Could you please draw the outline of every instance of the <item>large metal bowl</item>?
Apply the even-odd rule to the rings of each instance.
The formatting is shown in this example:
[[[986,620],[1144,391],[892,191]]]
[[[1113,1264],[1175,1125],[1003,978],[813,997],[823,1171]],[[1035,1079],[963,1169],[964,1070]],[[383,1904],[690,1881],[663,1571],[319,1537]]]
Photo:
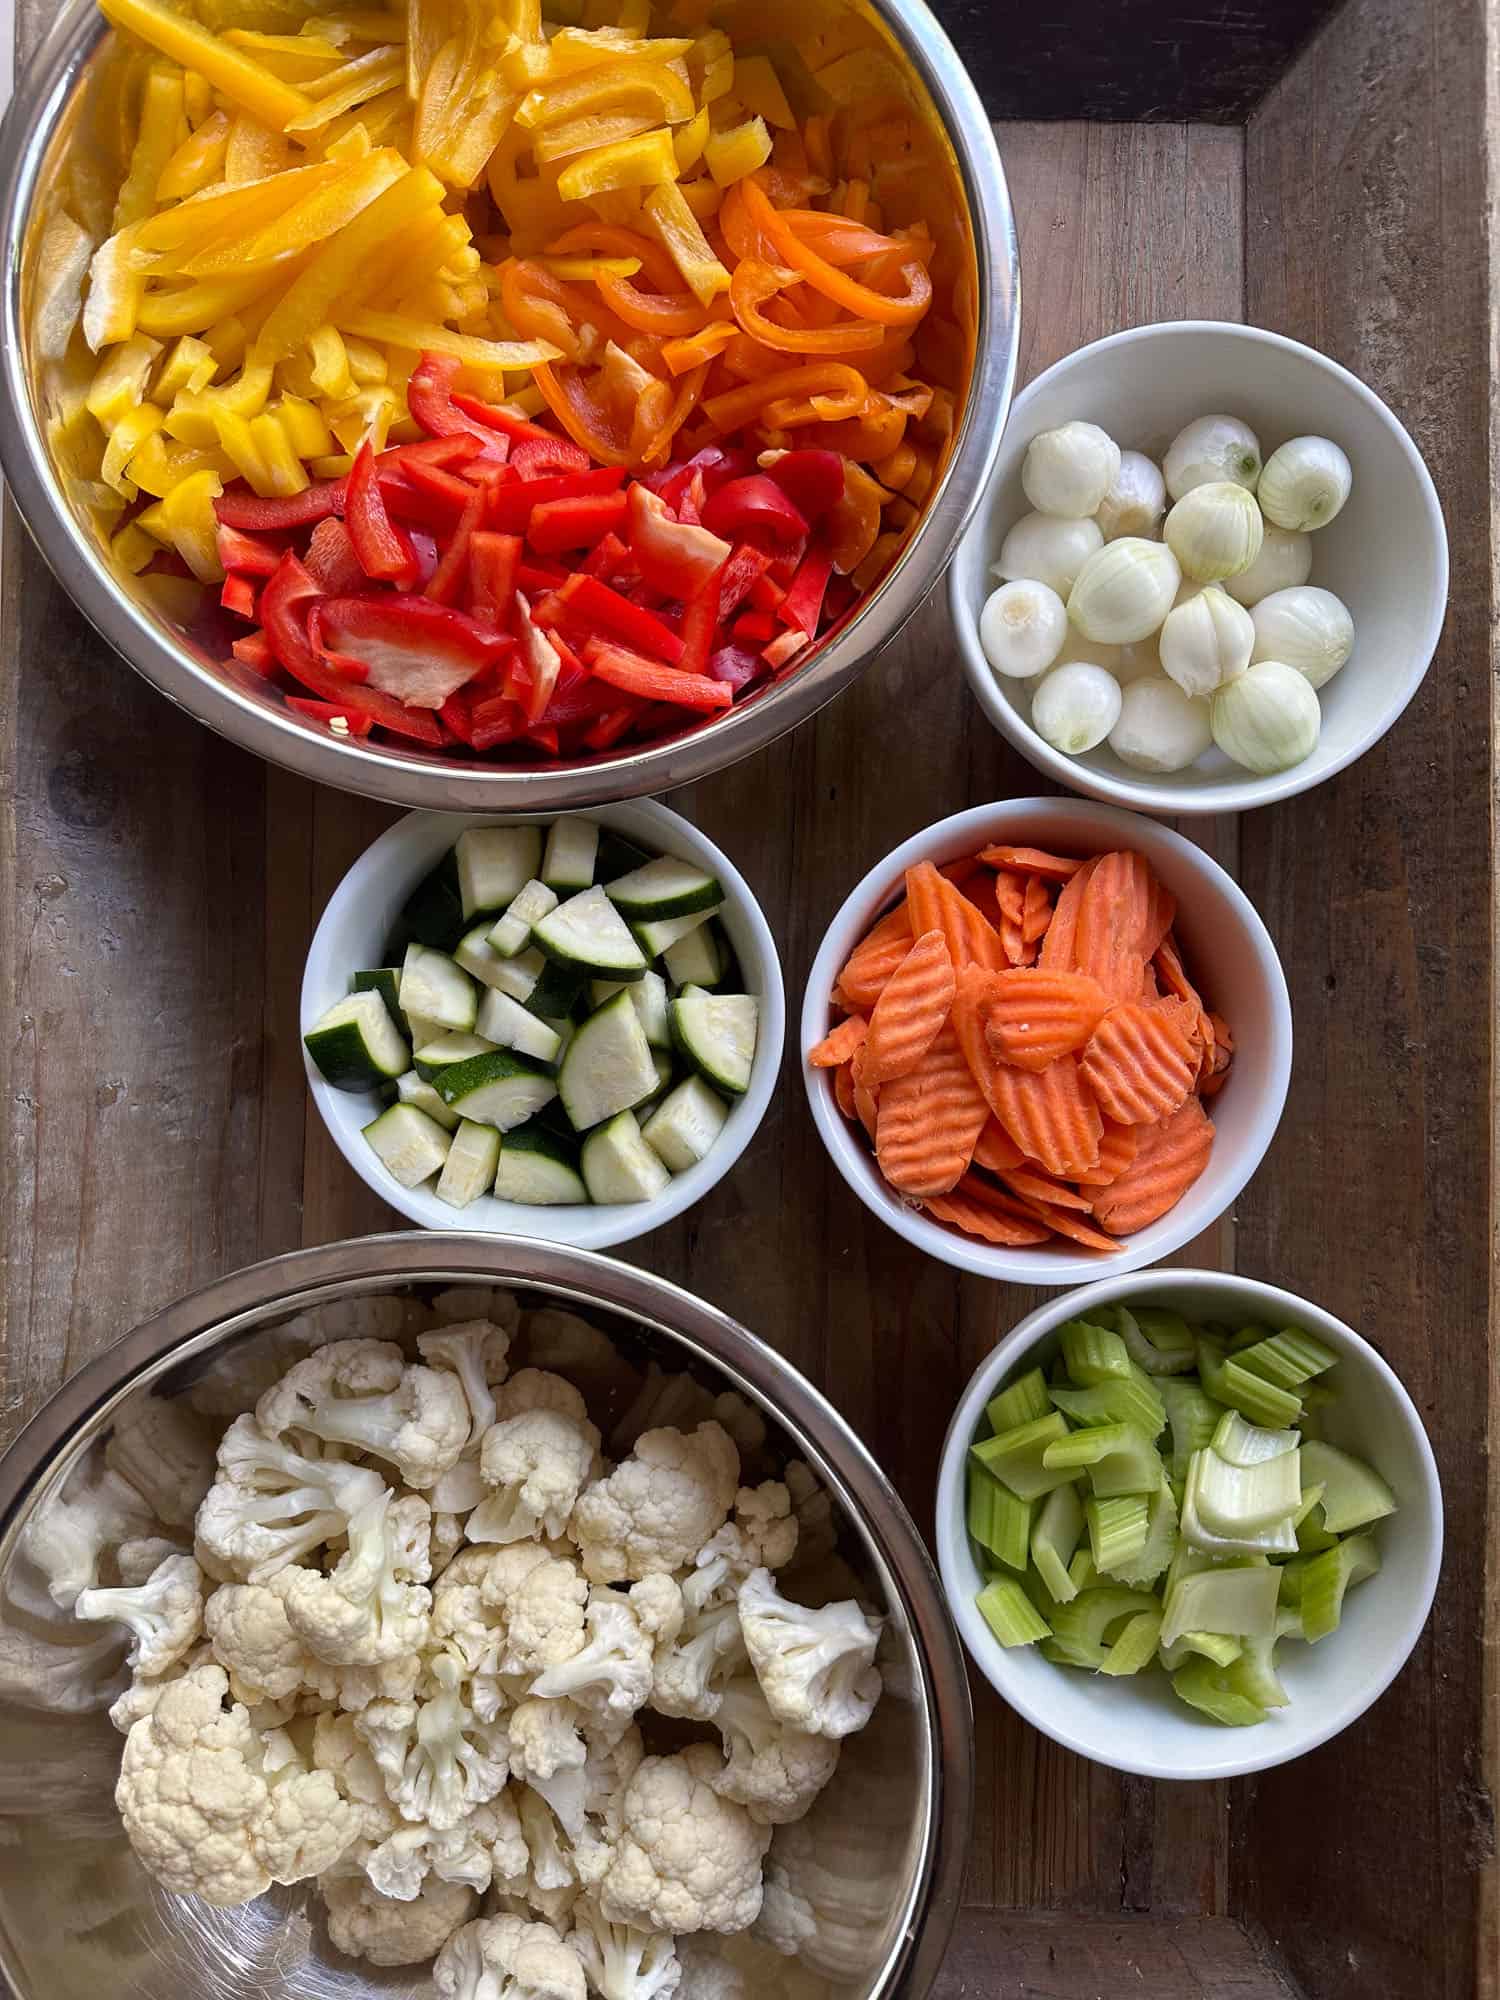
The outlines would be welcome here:
[[[887,1690],[867,1731],[847,1740],[836,1778],[805,1823],[776,1836],[794,1886],[801,1881],[820,1921],[801,1968],[827,1979],[830,2000],[885,2000],[927,1993],[951,1931],[967,1848],[973,1795],[972,1721],[961,1653],[934,1569],[895,1492],[837,1412],[775,1352],[719,1312],[662,1280],[589,1254],[515,1239],[413,1234],[378,1237],[282,1256],[224,1279],[165,1309],[78,1373],[38,1414],[0,1463],[0,1969],[18,2000],[71,2000],[106,1991],[116,2000],[417,2000],[432,1993],[427,1972],[377,1973],[331,1952],[308,1884],[228,1912],[166,1894],[134,1861],[111,1802],[121,1742],[104,1715],[73,1692],[110,1665],[82,1671],[78,1648],[100,1632],[49,1609],[41,1577],[20,1548],[28,1522],[150,1397],[194,1395],[227,1422],[237,1398],[224,1392],[225,1356],[287,1365],[287,1330],[324,1339],[369,1329],[369,1310],[421,1325],[420,1302],[445,1286],[507,1284],[529,1302],[567,1304],[609,1332],[627,1356],[693,1372],[710,1390],[736,1389],[764,1414],[773,1456],[802,1456],[830,1496],[842,1555],[886,1620],[880,1658]],[[748,2000],[774,2000],[783,1992],[786,1961],[778,1959]]]
[[[43,366],[33,325],[40,253],[71,149],[87,143],[84,99],[105,30],[93,0],[68,0],[20,82],[0,134],[0,235],[8,264],[0,306],[0,460],[21,512],[57,577],[98,631],[160,691],[219,733],[311,779],[413,807],[462,811],[555,810],[672,789],[735,763],[789,731],[842,691],[912,615],[939,577],[990,478],[1011,394],[1018,344],[1018,271],[1013,214],[990,123],[962,64],[923,0],[808,0],[809,10],[854,6],[895,59],[959,176],[973,260],[975,359],[956,445],[900,560],[858,613],[802,670],[767,686],[719,718],[667,741],[583,761],[531,766],[460,761],[411,748],[341,739],[301,720],[247,671],[238,680],[223,666],[227,645],[190,630],[178,607],[117,571],[46,439],[59,410],[54,365]]]

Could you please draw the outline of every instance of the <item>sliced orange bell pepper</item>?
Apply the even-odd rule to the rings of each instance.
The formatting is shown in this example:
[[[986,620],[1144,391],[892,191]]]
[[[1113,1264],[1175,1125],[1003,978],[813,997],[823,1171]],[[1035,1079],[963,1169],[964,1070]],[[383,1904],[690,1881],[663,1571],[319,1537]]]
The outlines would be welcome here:
[[[902,267],[907,293],[899,297],[879,292],[853,278],[819,254],[783,219],[754,175],[741,184],[746,212],[753,226],[770,240],[779,261],[801,272],[808,282],[857,317],[872,319],[884,325],[910,325],[923,317],[932,301],[932,283],[925,267],[914,257]]]
[[[543,363],[533,368],[533,380],[549,408],[567,434],[599,464],[625,466],[631,462],[628,436],[622,434],[594,395],[582,369]]]
[[[750,257],[738,261],[730,285],[730,302],[739,325],[748,336],[779,352],[824,355],[858,353],[881,346],[885,330],[873,320],[846,321],[825,327],[802,327],[778,324],[761,309],[790,286],[801,283],[800,274],[775,267]]]
[[[756,421],[776,422],[768,413],[768,405],[794,400],[798,405],[809,404],[813,396],[832,399],[839,408],[848,401],[856,410],[862,406],[868,392],[866,382],[856,369],[838,362],[819,362],[796,368],[788,368],[706,400],[703,405],[704,413],[719,432],[730,432]]]
[[[890,496],[862,467],[846,461],[844,495],[823,519],[818,530],[829,548],[835,570],[842,575],[851,575],[870,554],[882,529],[882,507]]]

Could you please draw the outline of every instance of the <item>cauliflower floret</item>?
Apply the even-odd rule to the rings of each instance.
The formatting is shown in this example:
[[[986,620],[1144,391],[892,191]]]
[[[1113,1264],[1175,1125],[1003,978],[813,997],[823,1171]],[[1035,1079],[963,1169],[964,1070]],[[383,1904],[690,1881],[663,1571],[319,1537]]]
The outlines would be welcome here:
[[[566,1698],[608,1722],[624,1725],[647,1700],[652,1690],[653,1660],[651,1641],[625,1598],[597,1588],[591,1593],[586,1613],[588,1643],[566,1661],[547,1670],[532,1683],[532,1695],[543,1700]]]
[[[461,1882],[483,1894],[494,1877],[496,1849],[509,1840],[511,1827],[519,1842],[519,1822],[511,1807],[503,1824],[499,1808],[505,1800],[505,1794],[474,1808],[459,1827],[444,1831],[395,1819],[380,1842],[362,1860],[366,1875],[382,1894],[406,1902],[416,1897],[430,1874],[447,1882]],[[520,1841],[521,1867],[525,1866],[524,1841]]]
[[[507,1544],[540,1536],[556,1539],[563,1535],[579,1495],[590,1475],[599,1443],[599,1431],[590,1423],[540,1407],[496,1422],[483,1438],[480,1465],[488,1496],[470,1514],[465,1529],[470,1542]]]
[[[797,1957],[817,1936],[818,1925],[811,1903],[793,1886],[786,1868],[773,1853],[765,1862],[762,1909],[754,1927],[754,1937],[785,1957]]]
[[[469,1923],[450,1938],[433,1967],[433,1989],[439,2000],[585,2000],[584,1974],[579,1959],[550,1925],[503,1914]]]
[[[214,1435],[184,1399],[146,1395],[134,1398],[117,1421],[105,1449],[105,1462],[145,1497],[161,1521],[178,1528],[189,1527],[215,1475]]]
[[[414,1654],[376,1666],[330,1665],[309,1654],[307,1658],[305,1699],[309,1696],[351,1714],[360,1713],[375,1700],[408,1701],[415,1697],[423,1666],[423,1656]]]
[[[267,1772],[267,1740],[256,1734],[242,1705],[225,1706],[228,1678],[218,1666],[201,1666],[165,1687],[150,1714],[135,1722],[126,1740],[115,1797],[131,1844],[146,1868],[174,1892],[197,1895],[216,1906],[231,1907],[254,1899],[274,1882],[291,1883],[332,1867],[356,1833],[355,1816],[326,1771],[306,1771],[294,1757]]]
[[[756,1568],[780,1569],[791,1561],[798,1547],[798,1522],[792,1512],[790,1492],[784,1483],[769,1480],[754,1488],[741,1487],[736,1496],[733,1520],[725,1524],[700,1550],[696,1559],[699,1568],[722,1556],[727,1559],[738,1582]]]
[[[561,1836],[558,1824],[544,1799],[528,1786],[518,1786],[515,1792],[515,1802],[528,1857],[525,1873],[507,1879],[501,1886],[540,1912],[552,1923],[562,1924],[581,1890],[574,1853]]]
[[[509,1716],[510,1763],[513,1776],[541,1794],[568,1835],[575,1838],[583,1831],[588,1790],[585,1772],[588,1748],[581,1731],[582,1712],[566,1699],[526,1699]]]
[[[483,1602],[503,1615],[505,1636],[497,1671],[527,1681],[570,1658],[582,1648],[588,1587],[573,1561],[552,1557],[542,1545],[532,1542],[505,1546],[492,1557],[482,1583]]]
[[[657,1573],[632,1585],[628,1593],[629,1602],[642,1628],[656,1647],[670,1647],[681,1633],[686,1611],[681,1585],[670,1575]]]
[[[111,1589],[87,1589],[78,1594],[74,1615],[85,1621],[114,1621],[125,1625],[133,1636],[127,1661],[133,1672],[142,1676],[161,1676],[192,1648],[203,1630],[204,1580],[198,1565],[190,1555],[172,1554],[158,1564],[144,1583]]]
[[[51,1600],[61,1609],[70,1610],[80,1592],[98,1583],[101,1559],[108,1549],[131,1538],[151,1535],[158,1526],[150,1506],[129,1480],[95,1460],[79,1469],[34,1507],[20,1538],[20,1551],[43,1574]]]
[[[345,1857],[363,1866],[370,1850],[386,1838],[401,1822],[385,1791],[384,1780],[350,1714],[327,1711],[317,1716],[313,1725],[311,1755],[313,1767],[329,1773],[341,1797],[354,1809],[357,1834]]]
[[[324,1876],[319,1883],[326,1902],[329,1940],[337,1951],[382,1967],[425,1962],[441,1950],[451,1935],[474,1916],[479,1897],[468,1885],[429,1878],[416,1898],[404,1902],[385,1897],[363,1876]]]
[[[204,1605],[204,1623],[215,1660],[227,1670],[234,1697],[248,1706],[285,1700],[302,1688],[309,1662],[304,1642],[287,1617],[285,1597],[301,1571],[289,1566],[262,1584],[225,1584],[215,1591]]]
[[[364,1738],[384,1779],[388,1795],[406,1820],[426,1822],[440,1832],[457,1827],[473,1807],[495,1797],[508,1780],[508,1737],[503,1721],[481,1722],[461,1696],[459,1670],[453,1661],[440,1656],[433,1670],[437,1691],[431,1698],[418,1702],[373,1701],[356,1719],[357,1732]]]
[[[465,1514],[483,1499],[486,1491],[479,1469],[479,1450],[484,1434],[496,1421],[495,1389],[506,1379],[511,1333],[482,1318],[419,1335],[417,1344],[425,1362],[456,1374],[463,1388],[469,1412],[468,1434],[459,1461],[436,1481],[430,1496],[435,1511]]]
[[[604,2000],[664,2000],[679,1989],[682,1973],[671,1935],[608,1922],[592,1899],[584,1897],[573,1907],[573,1927],[567,1942],[582,1964],[592,1989]]]
[[[747,1675],[726,1686],[715,1718],[729,1762],[714,1783],[717,1792],[747,1807],[752,1818],[771,1827],[801,1819],[836,1772],[841,1747],[838,1741],[790,1727],[773,1716],[755,1679]]]
[[[181,1556],[186,1552],[179,1542],[160,1536],[143,1536],[124,1541],[114,1552],[114,1565],[120,1585],[136,1587],[148,1582],[154,1571],[169,1558]]]
[[[738,1487],[739,1454],[732,1440],[718,1423],[709,1421],[690,1434],[670,1429],[649,1431],[640,1436],[632,1456],[582,1494],[572,1514],[571,1533],[580,1546],[585,1573],[593,1582],[610,1583],[683,1569],[724,1523]]]
[[[663,1715],[710,1722],[717,1713],[724,1685],[748,1663],[738,1610],[734,1579],[727,1558],[721,1556],[694,1572],[681,1587],[684,1617],[676,1639],[656,1645],[651,1706]]]
[[[505,1704],[507,1691],[500,1677],[500,1662],[505,1636],[504,1621],[497,1607],[484,1599],[483,1584],[493,1557],[489,1548],[474,1548],[457,1555],[434,1586],[428,1644],[433,1653],[448,1655],[457,1662],[462,1676],[468,1684],[470,1701],[481,1721],[492,1720]]]
[[[198,1666],[215,1664],[208,1644],[199,1644],[159,1676],[136,1676],[108,1709],[110,1723],[121,1735],[127,1735],[136,1722],[153,1712],[165,1689]],[[252,1715],[252,1727],[257,1718]]]
[[[390,1342],[357,1339],[334,1342],[294,1365],[258,1402],[256,1420],[267,1435],[301,1434],[370,1454],[395,1464],[408,1487],[427,1489],[457,1462],[469,1437],[469,1406],[460,1378],[447,1370],[407,1363],[401,1349]]]
[[[705,1930],[735,1932],[754,1924],[761,1905],[761,1861],[771,1838],[770,1830],[756,1824],[744,1808],[719,1796],[712,1783],[722,1770],[722,1759],[710,1745],[698,1743],[671,1757],[646,1757],[628,1785],[622,1805],[622,1832],[597,1890],[600,1909],[610,1921],[673,1934]]]
[[[434,1579],[442,1575],[465,1544],[465,1525],[463,1513],[434,1510],[432,1514],[429,1542],[431,1572]],[[481,1477],[480,1482],[480,1496],[485,1491]]]
[[[534,1411],[547,1411],[569,1418],[580,1426],[589,1423],[585,1398],[572,1382],[561,1376],[536,1367],[525,1367],[510,1376],[496,1398],[497,1418],[506,1420]]]
[[[780,1595],[768,1570],[754,1571],[739,1588],[740,1621],[750,1659],[773,1716],[799,1730],[838,1739],[865,1727],[882,1691],[881,1676],[873,1664],[881,1623],[867,1616],[852,1599],[809,1610]]]
[[[431,1593],[427,1588],[430,1509],[417,1494],[396,1501],[388,1488],[349,1520],[348,1549],[329,1574],[298,1568],[285,1595],[286,1616],[314,1656],[331,1665],[372,1666],[418,1652],[427,1642]]]
[[[350,1518],[386,1490],[376,1471],[339,1460],[309,1457],[266,1434],[252,1417],[238,1418],[225,1433],[218,1450],[219,1473],[200,1506],[195,1523],[196,1554],[204,1570],[221,1581],[264,1582],[281,1569],[348,1531]]]

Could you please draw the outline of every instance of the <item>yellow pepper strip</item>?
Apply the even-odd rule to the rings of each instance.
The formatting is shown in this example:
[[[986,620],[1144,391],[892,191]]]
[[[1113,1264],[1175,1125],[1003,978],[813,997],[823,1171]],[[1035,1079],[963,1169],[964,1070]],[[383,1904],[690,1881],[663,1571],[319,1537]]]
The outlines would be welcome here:
[[[722,203],[724,192],[710,176],[705,175],[694,180],[679,183],[679,191],[688,210],[699,221],[708,220],[717,214]]]
[[[644,203],[647,216],[695,297],[705,306],[730,287],[730,274],[712,250],[678,183],[673,178],[653,190]]]
[[[154,399],[166,407],[184,390],[191,394],[199,394],[211,384],[218,371],[218,362],[206,343],[193,336],[182,336],[177,340],[158,374],[153,391]]]
[[[316,480],[344,478],[352,470],[354,454],[339,452],[309,462],[309,471]]]
[[[137,312],[137,323],[143,331],[164,339],[190,333],[202,334],[219,321],[247,306],[267,284],[266,272],[255,272],[192,283],[144,296]]]
[[[334,185],[318,189],[265,228],[235,242],[215,244],[181,265],[184,276],[208,277],[275,261],[328,239],[346,226],[407,171],[403,159],[391,149],[382,149],[346,167]]]
[[[149,217],[155,205],[157,187],[177,147],[183,123],[183,77],[180,68],[155,62],[147,74],[141,112],[139,133],[114,211],[113,228],[117,231]]]
[[[656,131],[584,154],[564,168],[558,177],[558,192],[564,200],[583,200],[604,190],[675,184],[676,163],[669,132],[663,127]]]
[[[101,470],[103,480],[128,501],[136,497],[137,488],[128,476],[127,467],[141,444],[164,426],[164,412],[153,403],[143,403],[120,418],[114,427],[105,450]]]
[[[164,545],[174,548],[201,583],[221,582],[224,573],[217,554],[217,518],[213,504],[223,493],[222,483],[215,473],[206,469],[191,474],[157,504],[140,515],[135,524]]]
[[[313,34],[277,35],[242,29],[226,31],[223,39],[233,47],[244,52],[284,82],[300,86],[318,78],[341,63],[341,51],[331,41]]]
[[[736,58],[734,73],[734,87],[737,95],[749,111],[760,116],[770,125],[782,130],[794,130],[797,123],[777,74],[770,60],[762,54]]]
[[[522,93],[554,79],[557,75],[550,43],[517,42],[506,49],[498,64],[499,74],[507,87]]]
[[[248,420],[230,411],[219,411],[213,418],[213,428],[220,447],[234,465],[237,472],[261,497],[270,497],[273,491],[270,472]]]
[[[772,144],[769,131],[763,119],[757,116],[727,130],[709,135],[704,148],[705,161],[714,180],[722,187],[726,187],[754,172],[770,159]]]
[[[641,260],[633,257],[583,256],[544,256],[536,260],[557,277],[566,280],[590,282],[600,276],[630,278],[641,270]]]
[[[690,72],[697,81],[697,94],[700,104],[705,106],[728,93],[733,87],[735,66],[732,45],[727,34],[715,28],[693,42],[688,58]]]
[[[132,523],[119,530],[111,539],[110,548],[112,561],[127,574],[139,575],[153,559],[156,553],[156,543],[136,525]]]
[[[407,20],[404,12],[356,9],[319,17],[312,25],[326,38],[340,45],[350,41],[380,44],[405,42],[407,37]]]
[[[320,396],[338,400],[353,392],[353,383],[347,353],[342,336],[331,324],[317,327],[308,337],[307,347],[311,362],[311,382]]]
[[[435,170],[454,187],[468,188],[479,180],[487,162],[515,115],[517,94],[491,77],[488,83],[481,79],[431,162]]]
[[[89,269],[89,288],[83,311],[82,326],[87,345],[96,353],[103,347],[127,340],[135,331],[145,292],[145,277],[134,267],[135,229],[125,229],[109,237],[93,257]]]
[[[251,421],[250,432],[264,468],[271,496],[288,497],[305,489],[310,482],[285,423],[269,410]]]
[[[693,118],[674,133],[673,140],[679,175],[688,173],[701,160],[710,131],[709,113],[706,107],[697,112]]]
[[[420,96],[424,80],[439,49],[452,33],[451,9],[446,0],[405,0],[407,73],[406,88],[409,100],[415,104]]]
[[[525,370],[560,358],[559,350],[547,341],[492,342],[475,337],[457,334],[444,327],[410,322],[399,314],[359,310],[341,317],[342,330],[370,340],[386,342],[411,352],[431,351],[457,358],[466,365],[482,370]]]
[[[390,372],[388,359],[379,347],[365,340],[350,336],[344,343],[351,376],[356,388],[381,385],[387,382]]]
[[[394,231],[443,200],[441,183],[423,168],[414,168],[392,184],[321,249],[273,310],[257,336],[255,352],[269,366],[299,350],[313,330],[329,321],[332,307],[356,279],[371,256]]]
[[[101,0],[102,10],[113,25],[133,33],[161,53],[204,76],[219,91],[269,127],[278,130],[307,110],[309,102],[301,91],[273,76],[265,67],[228,42],[156,0]]]
[[[692,39],[644,36],[637,38],[621,34],[618,28],[592,30],[564,27],[553,37],[548,45],[553,74],[559,77],[594,68],[602,64],[638,63],[657,64],[687,56],[693,45]]]
[[[313,190],[335,183],[347,169],[337,163],[318,163],[286,171],[254,184],[210,187],[141,224],[136,244],[147,268],[175,269],[182,254],[190,255],[229,232],[246,232],[271,222]]]
[[[439,273],[465,242],[468,227],[462,216],[449,215],[438,209],[430,209],[392,235],[377,255],[370,257],[354,281],[345,287],[330,309],[330,317],[379,300],[390,301],[398,288],[410,288]]]
[[[303,461],[331,453],[333,442],[328,427],[320,411],[312,402],[284,393],[279,401],[270,407],[269,414],[279,422],[296,456]]]
[[[637,111],[654,114],[656,124],[688,123],[696,112],[688,83],[662,64],[611,64],[526,93],[516,111],[516,122],[529,130],[603,112]]]
[[[542,164],[568,158],[590,149],[638,136],[654,128],[657,121],[654,117],[635,113],[598,113],[550,126],[535,134],[533,149],[537,161]],[[692,129],[690,125],[679,128],[684,132]]]
[[[289,169],[292,159],[290,144],[281,134],[268,127],[248,113],[242,111],[235,117],[226,151],[224,178],[230,184],[241,185],[265,180]]]
[[[204,330],[201,337],[218,364],[221,371],[228,373],[241,366],[249,345],[250,331],[244,318],[236,314],[231,314]]]
[[[194,131],[211,117],[216,110],[212,88],[205,77],[189,70],[184,76],[184,112],[190,126]]]
[[[616,24],[618,32],[644,37],[649,33],[651,12],[651,0],[621,0]]]
[[[384,385],[376,385],[359,391],[346,403],[329,411],[329,421],[335,436],[348,452],[356,452],[367,437],[376,453],[385,448],[391,429],[404,416],[404,408],[392,390]]]
[[[368,128],[363,121],[357,119],[351,123],[341,119],[339,135],[324,146],[324,157],[331,161],[348,162],[368,157],[373,148]]]
[[[400,84],[405,76],[405,53],[395,46],[374,50],[331,71],[309,87],[306,95],[314,99],[312,110],[289,123],[286,129],[291,134],[314,130],[336,117]]]
[[[141,335],[136,335],[109,352],[97,367],[87,392],[86,407],[107,432],[144,400],[152,369],[163,349],[160,344]]]
[[[222,174],[232,122],[224,111],[214,111],[171,156],[156,185],[155,200],[157,204],[180,201],[217,181]]]

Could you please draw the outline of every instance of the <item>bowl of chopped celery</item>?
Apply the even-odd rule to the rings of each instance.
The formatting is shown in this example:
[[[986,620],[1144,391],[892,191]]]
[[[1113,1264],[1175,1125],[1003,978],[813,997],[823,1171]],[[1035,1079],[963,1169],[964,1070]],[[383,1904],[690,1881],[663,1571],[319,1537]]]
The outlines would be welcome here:
[[[1307,1752],[1353,1723],[1389,1686],[1416,1646],[1432,1603],[1442,1558],[1443,1504],[1433,1452],[1413,1401],[1377,1348],[1329,1312],[1284,1290],[1234,1274],[1185,1269],[1145,1271],[1066,1294],[1023,1319],[977,1370],[957,1409],[943,1449],[937,1508],[938,1556],[951,1607],[974,1663],[1008,1704],[1059,1744],[1116,1769],[1153,1778],[1223,1779],[1269,1768]]]

